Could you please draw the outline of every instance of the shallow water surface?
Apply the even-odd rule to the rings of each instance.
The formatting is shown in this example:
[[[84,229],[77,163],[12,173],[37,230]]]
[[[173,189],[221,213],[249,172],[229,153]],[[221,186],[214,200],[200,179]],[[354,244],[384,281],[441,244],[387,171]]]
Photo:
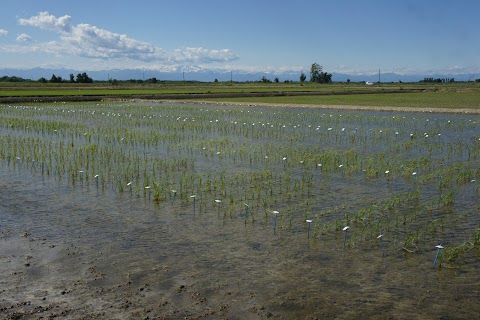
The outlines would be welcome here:
[[[51,315],[48,303],[63,311],[63,317],[77,319],[88,315],[93,318],[217,318],[240,319],[277,318],[475,318],[480,312],[478,302],[480,285],[478,247],[468,249],[456,260],[441,258],[434,268],[435,245],[454,246],[472,241],[479,224],[479,192],[475,185],[480,161],[477,118],[455,115],[396,114],[364,112],[314,111],[238,108],[217,106],[107,105],[80,104],[73,106],[38,105],[35,109],[15,109],[2,105],[0,205],[1,230],[0,263],[3,272],[1,306],[2,314],[12,316],[10,309],[27,315],[42,306],[40,314]],[[45,141],[52,149],[29,149],[29,139],[39,138],[30,145],[35,148]],[[50,128],[45,126],[45,121],[59,121]],[[119,120],[106,119],[117,112]],[[381,241],[376,237],[383,232],[383,255]],[[341,229],[349,224],[347,235]],[[196,194],[195,208],[191,194]],[[409,166],[418,174],[412,176]]]

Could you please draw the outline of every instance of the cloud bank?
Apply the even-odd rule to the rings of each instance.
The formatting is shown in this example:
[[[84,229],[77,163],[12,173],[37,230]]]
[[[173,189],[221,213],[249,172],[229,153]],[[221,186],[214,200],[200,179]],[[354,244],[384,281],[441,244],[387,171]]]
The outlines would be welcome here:
[[[4,36],[8,35],[8,31],[4,29],[0,29],[0,36]]]
[[[119,34],[85,23],[73,25],[71,16],[65,15],[58,18],[46,12],[41,12],[37,15],[26,19],[18,19],[18,24],[22,26],[28,26],[54,32],[59,35],[58,40],[42,43],[37,43],[26,46],[12,46],[3,49],[12,52],[36,52],[55,53],[59,55],[72,55],[81,57],[107,60],[112,59],[125,59],[140,62],[154,62],[158,64],[177,65],[225,63],[237,60],[239,57],[229,49],[211,50],[213,49],[185,47],[170,52],[146,42],[134,39],[124,34]],[[28,36],[24,35],[19,41],[26,41]]]

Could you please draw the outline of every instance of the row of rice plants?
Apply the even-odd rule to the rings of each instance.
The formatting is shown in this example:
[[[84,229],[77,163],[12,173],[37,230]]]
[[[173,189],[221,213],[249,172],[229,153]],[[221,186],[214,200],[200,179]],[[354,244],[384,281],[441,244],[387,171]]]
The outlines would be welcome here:
[[[288,224],[290,232],[299,232],[298,226],[305,227],[305,221],[314,216],[312,239],[317,239],[321,232],[338,232],[343,225],[358,224],[361,229],[350,228],[349,246],[364,240],[374,241],[376,232],[390,232],[400,249],[410,250],[419,240],[432,241],[426,234],[441,237],[449,234],[438,232],[437,225],[452,224],[448,229],[462,229],[463,221],[448,219],[448,214],[456,210],[467,210],[478,195],[479,162],[480,156],[479,137],[475,135],[476,121],[468,118],[442,115],[437,119],[429,115],[395,115],[376,113],[303,111],[284,109],[260,109],[188,105],[182,106],[139,104],[80,104],[68,104],[17,106],[0,106],[0,156],[5,167],[68,182],[72,184],[123,193],[157,203],[171,204],[181,210],[195,200],[200,212],[216,211],[219,217],[255,223],[261,213],[264,223],[270,223],[270,213],[275,211],[274,227],[284,230]],[[459,191],[471,190],[468,197],[459,199]],[[410,205],[410,196],[418,193],[415,206]],[[244,211],[246,204],[250,210],[240,218],[237,213]],[[373,199],[367,207],[363,204],[366,197]],[[339,212],[327,208],[343,208]]]

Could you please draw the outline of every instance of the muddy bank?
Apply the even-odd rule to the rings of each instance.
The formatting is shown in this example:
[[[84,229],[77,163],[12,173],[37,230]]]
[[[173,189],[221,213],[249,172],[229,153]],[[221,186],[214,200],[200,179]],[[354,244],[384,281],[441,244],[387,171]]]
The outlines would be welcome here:
[[[378,111],[401,112],[435,113],[464,114],[480,114],[480,109],[471,109],[461,108],[457,109],[443,108],[411,108],[387,106],[366,106],[344,105],[327,105],[305,104],[286,104],[264,103],[257,102],[253,103],[249,102],[222,102],[206,100],[190,100],[183,103],[207,104],[216,105],[241,106],[246,107],[264,107],[287,108],[323,109],[353,110],[358,111],[364,110],[367,111]],[[152,100],[154,101],[168,103],[178,103],[178,101],[170,100]],[[142,99],[132,99],[132,101],[140,102]],[[145,101],[153,101],[151,100],[142,100]]]
[[[121,95],[84,95],[64,96],[60,95],[52,96],[10,96],[0,97],[0,103],[44,102],[73,101],[90,101],[113,100],[180,100],[230,98],[257,97],[293,96],[329,95],[347,95],[370,94],[379,94],[424,92],[428,90],[423,89],[381,89],[375,90],[327,91],[319,91],[315,92],[309,91],[283,91],[261,92],[254,92],[206,93],[189,93],[167,94],[149,94]]]
[[[210,288],[204,287],[198,275],[192,274],[180,281],[176,281],[173,276],[176,272],[172,265],[160,263],[149,263],[149,269],[145,270],[132,269],[128,272],[108,252],[95,250],[96,248],[64,244],[25,233],[21,235],[13,235],[3,234],[0,249],[0,271],[2,275],[0,295],[0,319],[7,319],[240,319],[283,319],[261,305],[255,305],[255,293],[245,293],[250,303],[245,311],[246,301],[239,303],[244,297],[232,280],[215,284]]]

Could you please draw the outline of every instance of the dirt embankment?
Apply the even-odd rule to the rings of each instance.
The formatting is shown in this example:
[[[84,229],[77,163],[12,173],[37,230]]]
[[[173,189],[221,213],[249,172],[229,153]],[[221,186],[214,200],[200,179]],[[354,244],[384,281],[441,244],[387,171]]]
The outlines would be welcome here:
[[[202,100],[204,101],[189,101],[189,103],[209,104],[226,105],[248,106],[253,107],[257,106],[260,107],[292,108],[322,109],[358,110],[373,111],[400,112],[408,112],[431,113],[439,113],[462,114],[480,114],[480,109],[464,109],[442,108],[427,108],[411,107],[379,106],[369,106],[347,105],[336,105],[302,104],[284,104],[264,103],[254,102],[256,103],[240,102],[223,102]]]
[[[380,89],[376,90],[328,91],[320,91],[316,92],[308,91],[285,91],[263,92],[207,93],[162,94],[146,94],[124,95],[76,95],[36,96],[10,96],[0,97],[0,103],[44,102],[67,101],[86,101],[117,100],[125,99],[126,100],[134,99],[153,100],[164,100],[203,99],[230,98],[257,97],[293,96],[329,95],[373,94],[404,93],[423,92],[427,89]]]
[[[188,103],[196,103],[200,104],[205,103],[221,105],[261,106],[299,108],[326,109],[361,110],[386,111],[399,112],[443,113],[468,114],[480,114],[480,109],[427,108],[384,106],[335,105],[301,104],[280,104],[253,102],[221,102],[209,99],[256,97],[295,96],[330,95],[378,94],[424,92],[429,90],[423,89],[383,89],[364,91],[360,90],[344,91],[329,91],[317,92],[305,91],[285,92],[281,91],[275,92],[252,92],[230,93],[203,93],[169,94],[101,95],[50,96],[24,96],[0,97],[0,104],[11,103],[38,102],[56,102],[63,101],[70,102],[115,101],[158,102],[178,102],[183,100]]]

